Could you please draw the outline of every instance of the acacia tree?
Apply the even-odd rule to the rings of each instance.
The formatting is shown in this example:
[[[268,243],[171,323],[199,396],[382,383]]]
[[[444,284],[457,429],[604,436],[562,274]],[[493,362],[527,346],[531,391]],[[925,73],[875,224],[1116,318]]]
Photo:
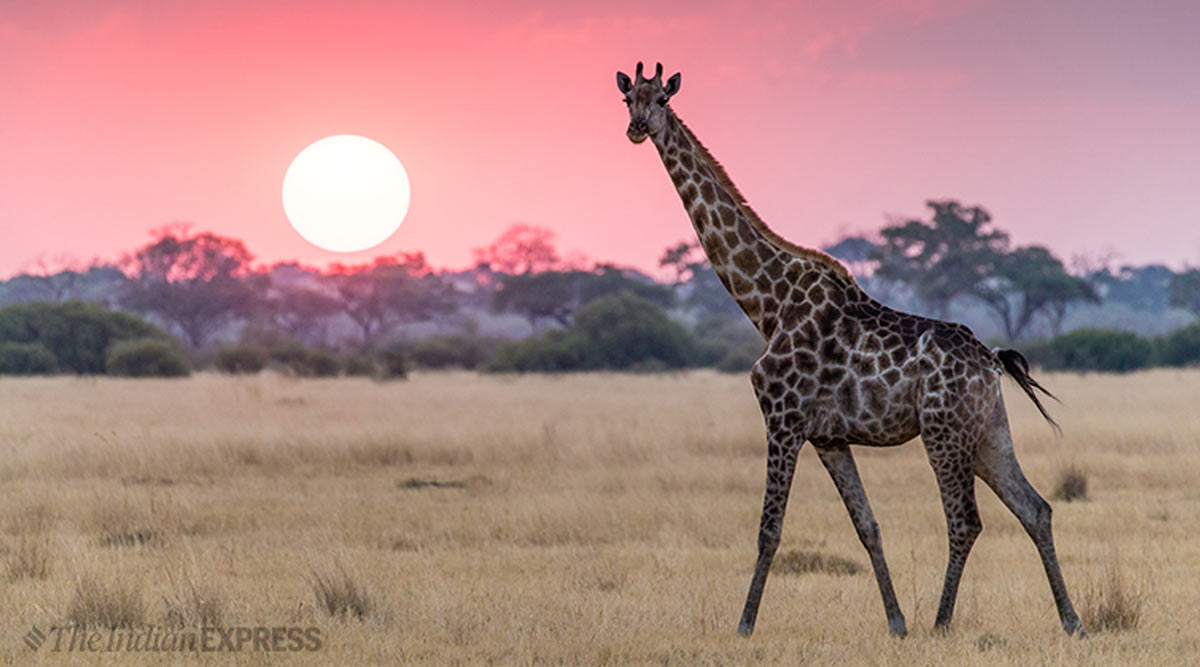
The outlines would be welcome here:
[[[154,240],[122,261],[129,281],[120,301],[124,306],[139,312],[153,314],[178,328],[192,347],[202,347],[216,331],[237,317],[249,315],[257,303],[260,290],[266,285],[264,277],[252,273],[250,264],[252,257],[241,241],[205,232],[189,236],[185,227],[159,229]]]
[[[930,308],[937,317],[947,318],[950,302],[956,297],[974,294],[986,294],[991,288],[984,284],[997,275],[1008,245],[1008,234],[992,227],[990,213],[977,206],[968,208],[953,200],[925,202],[932,212],[930,221],[912,220],[884,228],[881,233],[882,241],[871,255],[879,264],[876,274],[881,278],[906,283]]]
[[[493,271],[509,274],[529,274],[535,272],[548,270],[558,265],[560,260],[553,243],[554,233],[548,229],[523,223],[519,223],[511,226],[496,239],[490,246],[474,249],[477,264],[487,264]]]
[[[1169,305],[1173,307],[1182,308],[1189,311],[1200,319],[1200,269],[1192,269],[1174,275],[1171,279],[1169,286]]]
[[[329,278],[337,293],[340,309],[358,326],[363,347],[369,347],[402,323],[427,320],[457,310],[457,304],[453,287],[430,270],[422,253],[402,253],[394,256],[376,258],[372,263],[354,266],[335,265],[330,271]]]
[[[280,286],[272,289],[266,301],[266,310],[271,323],[295,339],[308,342],[324,342],[324,325],[329,318],[341,312],[341,304],[335,296],[310,287],[296,286]]]
[[[1055,334],[1060,331],[1062,322],[1070,305],[1078,301],[1098,302],[1100,297],[1086,280],[1067,274],[1062,263],[1043,246],[1021,247],[1004,255],[999,263],[997,276],[980,284],[972,291],[972,295],[981,300],[997,316],[1010,340],[1019,340],[1040,313],[1048,319]]]

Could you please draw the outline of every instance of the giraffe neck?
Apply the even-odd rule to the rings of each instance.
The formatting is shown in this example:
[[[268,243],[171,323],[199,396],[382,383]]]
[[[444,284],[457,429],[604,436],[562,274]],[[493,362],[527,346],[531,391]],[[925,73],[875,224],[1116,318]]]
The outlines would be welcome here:
[[[723,169],[686,126],[668,108],[664,129],[653,136],[654,143],[693,224],[701,245],[717,275],[742,310],[765,337],[769,337],[777,324],[781,307],[791,294],[790,286],[808,272],[832,273],[850,284],[854,282],[845,268],[824,253],[796,246],[778,236],[759,219]]]

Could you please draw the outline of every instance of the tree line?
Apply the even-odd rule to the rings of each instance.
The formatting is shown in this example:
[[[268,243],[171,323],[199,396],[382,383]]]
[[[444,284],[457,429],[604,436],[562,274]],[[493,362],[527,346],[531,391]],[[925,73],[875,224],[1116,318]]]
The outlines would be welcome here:
[[[657,280],[635,269],[560,255],[550,231],[531,225],[513,225],[491,244],[474,250],[475,265],[463,271],[435,270],[420,252],[399,253],[359,264],[334,264],[322,272],[290,262],[258,267],[242,241],[176,225],[155,231],[149,241],[114,264],[44,266],[0,283],[0,303],[87,301],[137,316],[179,338],[193,365],[220,362],[233,371],[275,363],[319,375],[337,369],[384,367],[402,375],[405,365],[487,367],[497,370],[565,370],[575,368],[675,368],[704,365],[747,368],[761,345],[695,242],[682,242],[662,251],[659,267],[670,277]],[[985,209],[952,201],[930,201],[928,218],[893,221],[874,235],[850,235],[824,249],[852,269],[867,292],[889,305],[947,319],[987,318],[971,325],[989,327],[1009,343],[1030,339],[1033,332],[1064,333],[1071,313],[1118,304],[1131,311],[1200,318],[1200,269],[1175,272],[1162,265],[1110,267],[1108,262],[1076,262],[1071,270],[1045,246],[1015,247]],[[4,325],[7,308],[0,310],[0,344],[41,345],[29,334]],[[95,364],[86,368],[54,363],[73,372],[97,372]]]

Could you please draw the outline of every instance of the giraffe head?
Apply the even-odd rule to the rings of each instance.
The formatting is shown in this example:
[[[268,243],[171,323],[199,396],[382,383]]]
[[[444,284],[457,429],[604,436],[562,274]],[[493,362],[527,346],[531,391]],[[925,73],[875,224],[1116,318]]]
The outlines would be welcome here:
[[[631,120],[626,133],[631,142],[639,143],[661,131],[665,123],[667,101],[680,89],[680,73],[675,73],[664,85],[661,80],[663,69],[662,64],[657,64],[655,76],[649,79],[643,77],[643,64],[638,61],[636,71],[636,81],[631,81],[630,77],[621,71],[616,74],[618,89],[625,95],[624,101],[628,106]]]

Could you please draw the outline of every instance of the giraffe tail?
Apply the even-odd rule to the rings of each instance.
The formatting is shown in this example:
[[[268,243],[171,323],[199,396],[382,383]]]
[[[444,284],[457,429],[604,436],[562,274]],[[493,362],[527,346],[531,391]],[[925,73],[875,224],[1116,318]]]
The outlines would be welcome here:
[[[1061,428],[1058,424],[1049,414],[1036,394],[1035,389],[1058,402],[1056,397],[1029,375],[1029,363],[1020,352],[1010,349],[997,349],[993,351],[1001,363],[1005,373],[1012,377],[1031,400],[1045,419],[1055,430],[1059,435],[1063,434]]]

